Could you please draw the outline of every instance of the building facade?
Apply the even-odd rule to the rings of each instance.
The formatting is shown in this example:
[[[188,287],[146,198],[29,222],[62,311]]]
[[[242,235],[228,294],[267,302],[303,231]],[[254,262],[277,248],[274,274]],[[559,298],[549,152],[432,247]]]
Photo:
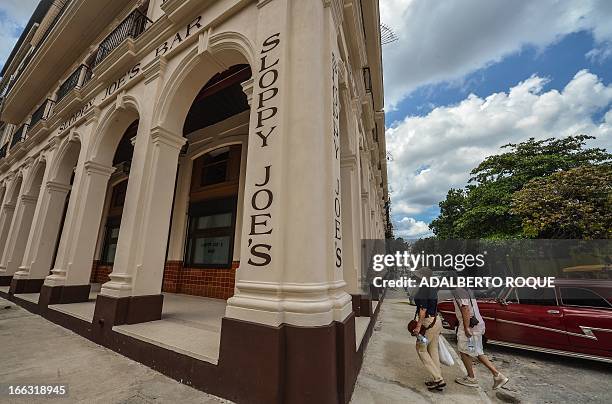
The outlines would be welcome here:
[[[379,13],[377,0],[154,0],[146,1],[42,0],[4,67],[0,84],[0,284],[4,295],[86,337],[206,391],[241,402],[349,402],[373,319],[366,323],[363,341],[356,341],[356,318],[373,318],[372,296],[361,284],[361,239],[383,239],[389,230]],[[164,293],[207,297],[225,302],[217,363],[208,363],[117,333],[115,326],[163,320]],[[91,322],[65,315],[49,307],[90,301],[93,285],[100,285]],[[24,294],[38,294],[34,305],[19,299]]]

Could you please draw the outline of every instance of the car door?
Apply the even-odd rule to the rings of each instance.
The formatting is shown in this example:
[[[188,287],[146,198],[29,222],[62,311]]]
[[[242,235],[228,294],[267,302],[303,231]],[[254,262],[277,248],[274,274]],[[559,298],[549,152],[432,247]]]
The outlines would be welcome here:
[[[527,288],[515,288],[508,294],[506,299],[499,304],[495,313],[498,337],[501,341],[530,346],[557,349],[567,349],[569,341],[563,320],[563,312],[557,304],[556,294],[553,288],[540,289],[536,290]]]
[[[570,333],[569,340],[572,347],[579,352],[601,356],[612,357],[612,305],[609,298],[604,298],[605,290],[597,290],[589,287],[573,286],[563,286],[559,288],[563,314],[566,330]]]

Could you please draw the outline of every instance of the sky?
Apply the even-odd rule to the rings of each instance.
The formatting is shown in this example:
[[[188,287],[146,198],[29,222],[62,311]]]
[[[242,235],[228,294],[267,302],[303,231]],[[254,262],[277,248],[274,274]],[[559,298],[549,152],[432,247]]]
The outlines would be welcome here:
[[[583,133],[598,137],[591,145],[612,150],[612,4],[612,0],[380,0],[381,21],[392,28],[399,40],[383,47],[387,147],[392,160],[388,164],[392,217],[396,235],[411,238],[432,235],[428,225],[439,213],[438,204],[450,189],[466,186],[470,170],[487,156],[498,153],[500,146],[533,138],[559,137]],[[34,0],[0,0],[0,69],[4,63],[38,2]]]
[[[20,35],[37,5],[39,0],[0,0],[0,69],[1,69],[12,50]]]
[[[444,199],[448,189],[465,187],[471,170],[487,156],[498,153],[502,145],[537,138],[561,137],[582,133],[597,137],[590,145],[612,150],[612,1],[506,0],[380,0],[382,22],[392,28],[399,40],[383,47],[387,147],[392,159],[388,164],[392,216],[396,237],[413,238],[431,235],[428,224],[439,214],[438,203]]]

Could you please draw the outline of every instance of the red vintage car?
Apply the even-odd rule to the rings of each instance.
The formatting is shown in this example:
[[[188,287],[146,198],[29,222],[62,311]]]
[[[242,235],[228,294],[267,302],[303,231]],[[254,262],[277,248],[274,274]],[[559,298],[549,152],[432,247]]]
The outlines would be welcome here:
[[[486,325],[485,342],[492,344],[612,363],[612,280],[556,279],[554,288],[536,290],[525,288],[505,288],[496,299],[478,299],[478,306]],[[448,329],[456,329],[458,324],[452,300],[439,301],[438,309],[443,318],[442,325]]]

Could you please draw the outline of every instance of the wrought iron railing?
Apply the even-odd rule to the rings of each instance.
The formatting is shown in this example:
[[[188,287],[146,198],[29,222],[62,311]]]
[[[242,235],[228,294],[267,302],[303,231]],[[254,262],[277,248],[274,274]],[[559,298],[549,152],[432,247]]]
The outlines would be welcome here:
[[[136,9],[127,17],[103,40],[98,49],[94,63],[95,66],[102,62],[106,57],[126,39],[130,37],[135,39],[143,33],[152,21],[144,14],[140,10]]]
[[[71,90],[85,83],[84,79],[87,75],[87,72],[90,69],[85,65],[80,65],[60,86],[57,92],[57,102],[64,98]],[[80,83],[80,81],[83,74],[83,83]],[[84,68],[86,71],[83,72]]]
[[[0,148],[0,159],[6,157],[8,147],[8,143],[5,144],[5,145]]]
[[[25,140],[27,127],[29,125],[25,124],[24,124],[16,130],[13,135],[11,141],[10,145],[11,149],[18,143]]]
[[[50,115],[52,107],[54,103],[51,99],[46,99],[32,115],[30,123],[30,127],[32,127],[42,120],[46,120]]]

